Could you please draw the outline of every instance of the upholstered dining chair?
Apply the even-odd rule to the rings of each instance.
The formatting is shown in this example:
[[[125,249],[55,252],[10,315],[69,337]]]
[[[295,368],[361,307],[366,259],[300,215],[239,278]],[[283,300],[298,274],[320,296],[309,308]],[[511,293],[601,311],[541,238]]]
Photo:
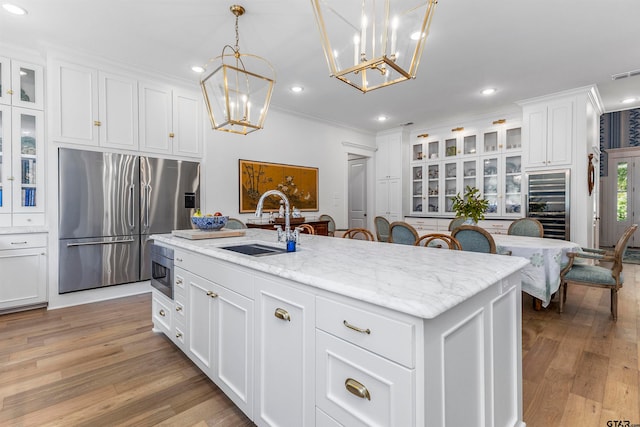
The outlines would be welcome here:
[[[390,224],[390,229],[388,242],[393,243],[409,245],[414,245],[415,241],[419,238],[419,234],[417,232],[414,227],[407,223],[402,221],[397,221]]]
[[[490,233],[480,227],[471,225],[460,225],[452,231],[451,236],[459,242],[463,251],[467,251],[497,254],[496,245],[494,240]]]
[[[511,235],[525,236],[534,237],[538,237],[542,238],[544,236],[544,232],[543,225],[537,220],[533,218],[520,218],[511,223],[508,230],[508,234]]]
[[[462,250],[462,248],[459,241],[450,235],[437,233],[432,233],[423,236],[416,240],[414,244],[416,246],[421,246],[435,248],[445,248],[455,250]]]
[[[617,322],[618,291],[624,283],[622,260],[630,238],[639,227],[636,223],[627,228],[617,242],[613,251],[606,251],[598,249],[591,249],[583,248],[581,252],[567,253],[570,261],[560,274],[560,294],[559,313],[563,312],[566,299],[568,284],[606,288],[610,289],[610,309],[613,320]],[[592,265],[585,263],[575,263],[576,259],[587,259],[613,263],[609,267],[597,265]]]
[[[344,238],[364,240],[371,241],[375,241],[375,237],[373,235],[369,230],[362,228],[353,228],[345,231],[342,237]]]
[[[466,219],[463,217],[456,217],[450,221],[448,228],[449,231],[452,231],[459,226],[463,224]]]
[[[299,225],[295,228],[299,228],[301,231],[302,232],[308,234],[315,235],[315,229],[309,224],[304,223]]]
[[[380,242],[387,242],[389,237],[389,233],[390,225],[389,221],[383,216],[377,216],[374,218],[374,222],[377,240]]]
[[[328,235],[331,236],[335,236],[336,226],[336,224],[334,220],[330,215],[326,214],[322,214],[319,216],[319,220],[323,221],[328,220]]]
[[[226,225],[225,224],[225,228],[230,229],[246,229],[247,227],[245,223],[238,219],[234,218],[229,218]]]

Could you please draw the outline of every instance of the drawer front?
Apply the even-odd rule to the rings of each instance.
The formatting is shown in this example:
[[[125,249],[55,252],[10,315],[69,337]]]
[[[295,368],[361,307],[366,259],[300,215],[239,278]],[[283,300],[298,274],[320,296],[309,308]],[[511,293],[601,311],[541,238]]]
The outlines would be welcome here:
[[[413,388],[415,381],[415,372],[385,359],[319,330],[316,330],[316,405],[329,416],[345,426],[415,426],[415,394]]]
[[[43,233],[36,234],[22,234],[0,235],[0,250],[20,249],[38,247],[46,247],[47,243],[47,235]]]
[[[188,271],[217,284],[225,287],[250,299],[254,298],[254,277],[249,273],[228,263],[199,255],[191,252],[187,253],[179,250],[175,250],[174,255],[174,262],[175,266]]]
[[[186,286],[185,271],[177,267],[174,271],[174,299],[184,301],[186,297]]]
[[[30,213],[24,214],[20,213],[13,215],[13,226],[20,227],[24,226],[25,227],[43,226],[45,223],[45,215],[42,213]]]
[[[170,337],[175,344],[184,352],[186,348],[185,345],[185,341],[184,328],[179,326],[176,326],[173,331],[173,336]]]
[[[316,327],[405,366],[411,368],[415,367],[415,355],[416,325],[412,323],[380,314],[347,305],[321,297],[316,297]]]
[[[152,309],[152,316],[153,322],[156,327],[164,332],[167,336],[171,337],[171,323],[172,309],[167,301],[165,301],[160,294],[153,290]]]

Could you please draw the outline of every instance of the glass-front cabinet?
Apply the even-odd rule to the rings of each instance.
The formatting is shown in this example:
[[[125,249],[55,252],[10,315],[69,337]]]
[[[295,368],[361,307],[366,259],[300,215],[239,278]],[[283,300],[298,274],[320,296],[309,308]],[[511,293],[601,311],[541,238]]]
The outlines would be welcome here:
[[[43,69],[40,65],[31,64],[2,57],[0,57],[0,104],[11,105],[19,107],[29,108],[42,110],[44,106],[43,92]]]
[[[22,108],[14,108],[10,109],[5,107],[0,110],[2,114],[1,120],[2,136],[0,164],[2,180],[0,190],[0,226],[19,226],[40,225],[44,224],[43,205],[43,191],[42,180],[44,176],[42,156],[44,144],[43,137],[43,112]]]
[[[482,177],[481,190],[484,198],[489,201],[489,206],[486,213],[487,217],[498,216],[521,216],[522,208],[522,200],[521,181],[522,175],[521,154],[514,154],[511,155],[484,156],[482,159]]]
[[[500,123],[481,131],[456,129],[442,138],[425,134],[420,135],[411,146],[410,158],[411,182],[411,214],[427,216],[442,216],[451,217],[455,215],[452,207],[454,198],[458,193],[463,194],[467,186],[478,188],[490,204],[486,214],[487,218],[512,217],[522,217],[522,200],[521,179],[522,175],[521,132],[519,125]]]

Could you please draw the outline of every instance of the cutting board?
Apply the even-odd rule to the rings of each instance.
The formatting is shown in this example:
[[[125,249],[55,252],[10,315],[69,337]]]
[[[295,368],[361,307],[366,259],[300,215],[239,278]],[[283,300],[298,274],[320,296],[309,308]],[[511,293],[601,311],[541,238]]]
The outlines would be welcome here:
[[[193,240],[218,238],[243,236],[247,230],[241,229],[227,229],[223,228],[219,230],[213,230],[209,231],[196,229],[174,230],[172,232],[173,235],[184,238]]]

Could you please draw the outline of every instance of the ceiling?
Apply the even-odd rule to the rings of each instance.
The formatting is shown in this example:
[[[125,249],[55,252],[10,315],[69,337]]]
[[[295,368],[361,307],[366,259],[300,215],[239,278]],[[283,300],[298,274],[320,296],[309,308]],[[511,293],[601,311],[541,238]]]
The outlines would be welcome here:
[[[640,76],[612,81],[612,75],[640,69],[640,2],[636,0],[536,0],[439,0],[416,79],[364,94],[330,77],[315,22],[310,0],[236,0],[248,10],[239,22],[241,52],[263,56],[273,64],[276,71],[276,85],[271,104],[273,108],[373,132],[412,122],[425,126],[460,121],[489,113],[517,110],[516,101],[592,84],[597,85],[606,112],[640,107]],[[220,54],[224,44],[234,44],[234,18],[228,8],[235,0],[1,0],[19,5],[29,12],[24,16],[13,16],[0,9],[0,43],[45,51],[47,46],[57,46],[102,57],[134,67],[197,82],[199,77],[190,68]],[[479,92],[486,87],[497,87],[497,93],[487,98]],[[303,86],[304,92],[295,95],[289,89],[294,83]],[[636,103],[622,105],[621,99],[636,96]],[[376,122],[377,115],[386,115],[389,119],[383,123]]]

